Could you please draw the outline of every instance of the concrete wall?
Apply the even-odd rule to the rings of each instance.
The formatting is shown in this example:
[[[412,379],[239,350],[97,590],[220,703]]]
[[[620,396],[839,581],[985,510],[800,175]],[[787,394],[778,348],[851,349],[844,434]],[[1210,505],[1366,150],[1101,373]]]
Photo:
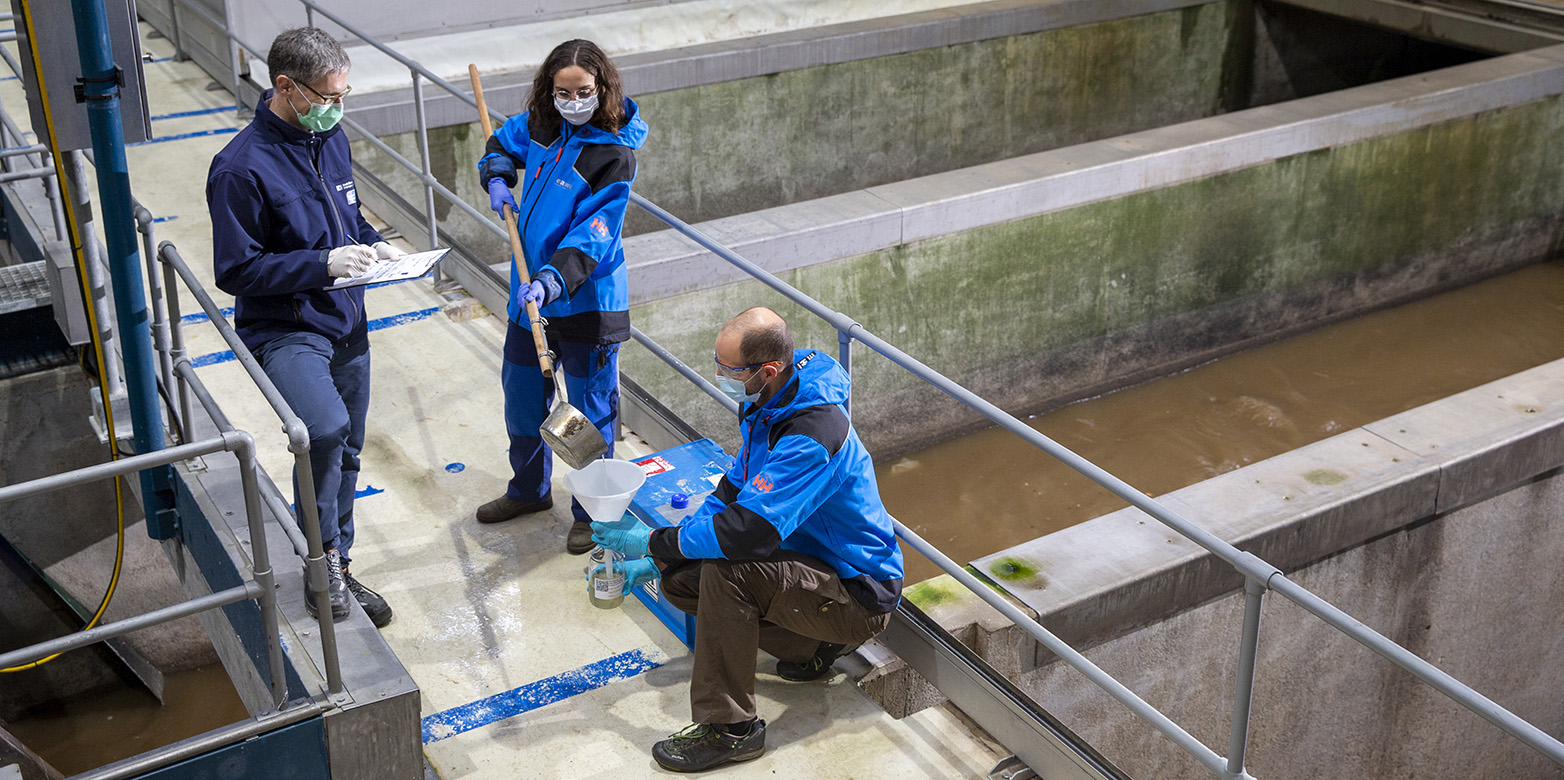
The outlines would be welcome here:
[[[1471,281],[1550,255],[1563,193],[1558,145],[1542,141],[1564,132],[1564,103],[1555,97],[1344,145],[1327,147],[1216,175],[968,230],[914,240],[852,257],[777,272],[783,279],[990,400],[1015,412],[1032,412],[1195,363],[1233,349]],[[976,426],[980,419],[862,347],[854,367],[856,385],[872,389],[853,410],[860,431],[880,459]],[[836,352],[835,332],[756,283],[744,281],[635,305],[632,318],[642,330],[694,366],[703,365],[716,329],[730,315],[756,303],[774,306],[795,325],[800,343]],[[683,389],[683,381],[639,349],[627,351],[623,370],[708,434],[723,436],[731,423],[715,405]],[[1048,154],[1061,167],[1150,146],[1148,168],[1121,175],[1176,175],[1183,162],[1158,163],[1158,143],[1147,136]],[[949,212],[1027,207],[1013,187],[984,183],[993,197]],[[953,176],[923,184],[917,193],[925,202],[956,203],[964,185]],[[772,228],[784,248],[812,245],[778,227],[784,218],[771,215]],[[1165,130],[1168,136],[1195,144],[1197,123]],[[1296,123],[1303,110],[1276,106],[1278,120]],[[1089,186],[1060,173],[1053,187]],[[727,271],[714,257],[700,267],[713,275]],[[854,242],[850,221],[838,241]],[[1037,197],[1055,197],[1046,184]],[[909,216],[901,230],[917,227]]]
[[[1167,509],[1282,570],[1286,577],[1552,735],[1564,733],[1557,692],[1564,679],[1564,644],[1557,641],[1564,577],[1554,563],[1564,551],[1564,470],[1564,362],[1553,362],[1159,497]],[[1243,608],[1239,577],[1229,566],[1133,507],[997,553],[972,564],[1048,629],[1219,753],[1225,754]],[[1564,777],[1563,770],[1282,597],[1269,593],[1262,618],[1248,768],[1255,777]],[[1208,771],[945,576],[910,588],[907,595],[1025,689],[1045,708],[1133,777],[1205,778]],[[938,699],[893,664],[866,678],[865,686],[894,712],[905,713]]]
[[[698,222],[1212,115],[1219,111],[1230,20],[1222,2],[1083,26],[1055,29],[634,96],[652,130],[647,144],[638,154],[637,191],[688,222]],[[484,140],[476,125],[445,127],[431,132],[432,169],[441,182],[481,209],[488,199],[474,179]],[[364,142],[354,144],[355,160],[389,182],[421,211],[423,202],[418,180]],[[496,259],[506,256],[501,241],[437,200],[442,228]],[[388,136],[385,141],[410,161],[420,159],[413,133]],[[633,207],[626,232],[634,234],[664,226]],[[494,105],[511,113],[517,106]]]

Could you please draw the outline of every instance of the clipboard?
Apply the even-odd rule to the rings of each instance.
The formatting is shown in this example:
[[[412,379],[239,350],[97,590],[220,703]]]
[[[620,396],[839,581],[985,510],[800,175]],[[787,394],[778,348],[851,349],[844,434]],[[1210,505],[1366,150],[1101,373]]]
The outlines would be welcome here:
[[[429,273],[435,264],[449,252],[449,247],[430,251],[406,254],[396,260],[376,261],[363,276],[338,279],[325,289],[336,290],[377,283],[396,281],[420,277]]]

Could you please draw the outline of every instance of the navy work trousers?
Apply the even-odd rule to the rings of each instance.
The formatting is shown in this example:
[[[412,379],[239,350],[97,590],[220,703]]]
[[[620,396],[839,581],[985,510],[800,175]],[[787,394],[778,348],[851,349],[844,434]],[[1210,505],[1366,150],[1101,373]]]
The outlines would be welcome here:
[[[501,375],[504,399],[504,414],[509,440],[509,458],[513,473],[506,495],[513,500],[531,503],[540,501],[551,492],[552,452],[543,442],[539,430],[548,413],[554,393],[553,382],[543,377],[530,330],[508,321]],[[613,456],[619,404],[618,344],[590,344],[560,341],[550,336],[548,348],[558,356],[556,369],[562,369],[569,402],[586,416],[603,435],[608,445],[605,459]],[[577,501],[572,500],[572,512],[577,521],[590,523],[590,517]]]
[[[353,508],[370,393],[370,355],[367,334],[361,332],[338,344],[316,333],[297,332],[271,339],[256,352],[262,367],[297,416],[306,424],[310,439],[310,458],[323,551],[338,550],[346,566],[354,537]],[[299,474],[294,470],[294,507],[302,529],[305,516],[299,490]]]

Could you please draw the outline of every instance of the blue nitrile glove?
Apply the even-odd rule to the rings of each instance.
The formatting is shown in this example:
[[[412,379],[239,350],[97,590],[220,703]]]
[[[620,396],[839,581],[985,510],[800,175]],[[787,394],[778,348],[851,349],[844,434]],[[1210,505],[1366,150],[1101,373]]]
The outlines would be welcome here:
[[[491,208],[503,217],[502,204],[508,204],[513,212],[518,212],[517,204],[511,191],[502,178],[493,176],[488,182],[487,187],[491,204]]]
[[[629,560],[616,564],[615,573],[625,575],[624,591],[626,591],[660,577],[660,571],[650,557]],[[593,574],[606,568],[600,564],[593,568]]]
[[[593,531],[592,540],[600,546],[619,553],[628,559],[648,555],[650,529],[638,521],[632,524],[616,522],[612,523],[594,522],[590,525]]]
[[[527,303],[534,303],[540,308],[545,305],[544,302],[545,292],[543,284],[536,280],[534,280],[525,284],[518,288],[518,294],[523,305]]]

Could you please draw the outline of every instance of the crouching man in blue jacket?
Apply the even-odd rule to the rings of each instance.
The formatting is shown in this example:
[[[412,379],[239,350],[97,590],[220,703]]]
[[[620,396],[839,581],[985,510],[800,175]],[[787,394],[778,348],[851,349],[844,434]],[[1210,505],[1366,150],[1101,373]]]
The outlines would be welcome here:
[[[370,359],[363,286],[328,290],[337,278],[361,276],[374,262],[401,256],[361,216],[352,174],[349,145],[338,126],[351,62],[336,39],[316,28],[296,28],[279,34],[268,51],[267,66],[275,87],[262,94],[252,121],[212,160],[206,190],[213,229],[214,272],[218,288],[235,296],[236,331],[308,430],[316,509],[327,562],[329,607],[335,620],[347,617],[352,599],[358,601],[377,628],[388,624],[393,613],[382,597],[357,581],[348,570],[354,534],[353,507],[370,392]],[[302,525],[303,515],[296,472],[294,498]],[[312,616],[319,608],[306,585],[306,602]]]
[[[647,556],[624,564],[627,588],[661,577],[661,589],[676,607],[697,617],[690,697],[694,725],[652,746],[656,762],[673,771],[696,772],[762,755],[766,722],[757,717],[754,690],[755,651],[762,649],[779,659],[777,674],[787,681],[811,681],[827,675],[834,660],[882,631],[900,600],[904,571],[891,520],[880,499],[872,463],[845,410],[850,381],[835,359],[816,350],[795,350],[787,324],[771,309],[753,308],[732,319],[717,335],[715,350],[717,383],[741,408],[742,449],[727,474],[697,512],[675,527],[649,530],[645,526],[593,523],[594,540],[629,557]]]

